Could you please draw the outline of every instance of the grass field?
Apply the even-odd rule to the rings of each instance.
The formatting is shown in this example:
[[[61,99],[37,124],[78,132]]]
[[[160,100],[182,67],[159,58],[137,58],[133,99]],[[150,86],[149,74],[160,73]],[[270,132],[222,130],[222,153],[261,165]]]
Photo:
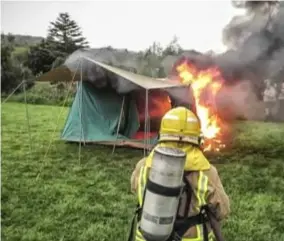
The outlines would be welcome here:
[[[92,146],[82,147],[80,161],[78,146],[73,144],[67,144],[59,140],[59,133],[64,124],[65,118],[68,110],[64,108],[61,116],[52,146],[45,157],[49,142],[57,122],[61,107],[29,105],[31,144],[30,150],[25,108],[25,104],[5,103],[2,108],[2,239],[6,241],[22,240],[27,241],[88,241],[122,241],[126,239],[133,210],[135,206],[135,198],[130,192],[130,175],[136,163],[142,155],[141,151],[118,148],[114,156],[110,155],[111,147]],[[224,224],[223,229],[227,241],[277,241],[284,240],[284,137],[284,124],[260,123],[240,123],[235,128],[236,136],[232,150],[214,159],[225,188],[230,197],[232,213],[228,220]]]

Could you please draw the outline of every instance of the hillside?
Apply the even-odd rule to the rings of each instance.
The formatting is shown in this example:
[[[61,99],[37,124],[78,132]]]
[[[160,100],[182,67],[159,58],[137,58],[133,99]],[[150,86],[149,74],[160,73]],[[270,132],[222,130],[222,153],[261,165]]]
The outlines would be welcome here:
[[[20,47],[25,46],[30,46],[35,45],[41,42],[44,38],[42,37],[37,36],[23,35],[15,34],[15,39],[14,41],[15,45]],[[8,35],[4,34],[4,42],[7,41],[7,36]]]
[[[69,109],[51,106],[28,105],[30,129],[30,136],[27,127],[25,104],[5,103],[2,107],[2,207],[1,213],[2,221],[2,240],[42,241],[59,240],[101,241],[116,240],[120,241],[126,240],[136,202],[135,196],[130,191],[130,175],[136,163],[144,154],[140,151],[131,149],[117,148],[115,155],[110,155],[112,147],[94,146],[86,146],[79,150],[78,145],[65,143],[59,140],[60,131],[63,126]],[[221,155],[213,161],[217,167],[225,188],[231,200],[231,214],[224,224],[223,228],[225,239],[232,241],[277,241],[284,240],[283,202],[284,198],[284,177],[283,146],[284,124],[250,122],[241,122],[234,127],[235,133],[233,149]],[[31,136],[31,147],[29,140]],[[51,140],[52,145],[48,147]]]
[[[178,58],[182,55],[187,56],[194,56],[202,54],[194,50],[183,50],[182,54],[178,55],[174,55],[168,54],[161,56],[157,56],[157,55],[146,50],[137,52],[125,49],[117,49],[110,46],[109,47],[91,48],[88,55],[93,58],[108,64],[138,73],[146,75],[156,76],[160,70],[159,77],[164,77],[169,74],[172,67]],[[14,41],[15,49],[14,54],[18,54],[27,51],[29,47],[40,43],[44,39],[43,37],[26,35],[15,34],[14,37],[15,37]],[[2,34],[3,38],[3,44],[8,40],[8,34]],[[76,52],[70,55],[69,58],[73,59],[76,58]]]

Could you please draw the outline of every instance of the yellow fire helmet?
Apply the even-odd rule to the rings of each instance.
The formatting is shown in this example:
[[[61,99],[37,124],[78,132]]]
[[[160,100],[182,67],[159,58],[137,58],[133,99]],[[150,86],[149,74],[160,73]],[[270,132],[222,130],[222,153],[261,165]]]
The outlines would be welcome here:
[[[200,122],[197,116],[193,112],[188,109],[184,107],[178,107],[170,110],[165,114],[161,121],[159,142],[169,141],[180,142],[186,142],[198,145],[201,145],[203,140],[201,133],[201,129]]]

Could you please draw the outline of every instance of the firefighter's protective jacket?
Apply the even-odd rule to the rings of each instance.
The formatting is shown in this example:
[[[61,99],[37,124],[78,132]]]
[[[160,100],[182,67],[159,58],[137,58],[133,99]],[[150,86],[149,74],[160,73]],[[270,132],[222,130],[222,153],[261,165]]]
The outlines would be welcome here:
[[[210,164],[199,148],[188,144],[186,144],[182,147],[178,146],[181,149],[187,153],[187,157],[184,169],[186,172],[186,178],[192,189],[192,194],[188,213],[188,217],[193,216],[198,214],[202,205],[209,204],[214,207],[214,211],[219,221],[227,217],[230,211],[229,199],[224,189],[216,169],[213,165]],[[147,178],[148,171],[151,166],[153,154],[153,150],[149,155],[149,156],[140,160],[136,165],[131,177],[131,191],[137,194],[139,205],[142,206],[142,201],[144,188]],[[182,238],[183,241],[203,241],[203,229],[202,224],[189,228]],[[181,196],[181,204],[178,213],[182,216],[185,211],[186,201],[186,195]],[[178,147],[175,141],[171,143],[160,143],[159,146]],[[136,229],[136,241],[142,241],[144,240],[138,229]],[[209,224],[207,224],[209,233],[209,240],[212,240],[212,231]]]

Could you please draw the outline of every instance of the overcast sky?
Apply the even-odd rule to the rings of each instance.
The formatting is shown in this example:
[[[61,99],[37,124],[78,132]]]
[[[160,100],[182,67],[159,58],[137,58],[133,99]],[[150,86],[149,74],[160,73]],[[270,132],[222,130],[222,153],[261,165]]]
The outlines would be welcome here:
[[[123,1],[111,1],[106,0],[102,1],[1,1],[1,31],[7,33],[22,34],[46,37],[48,27],[50,21],[54,21],[60,12],[68,12],[81,28],[91,47],[100,47],[110,45],[117,48],[127,48],[131,50],[142,50],[148,47],[153,41],[157,41],[164,45],[170,42],[174,35],[177,36],[182,47],[188,49],[192,48],[201,51],[206,51],[212,49],[219,52],[225,50],[222,41],[222,29],[231,19],[238,12],[231,5],[231,0],[217,1],[204,1],[200,0],[192,1],[156,1],[139,1],[135,0]]]

